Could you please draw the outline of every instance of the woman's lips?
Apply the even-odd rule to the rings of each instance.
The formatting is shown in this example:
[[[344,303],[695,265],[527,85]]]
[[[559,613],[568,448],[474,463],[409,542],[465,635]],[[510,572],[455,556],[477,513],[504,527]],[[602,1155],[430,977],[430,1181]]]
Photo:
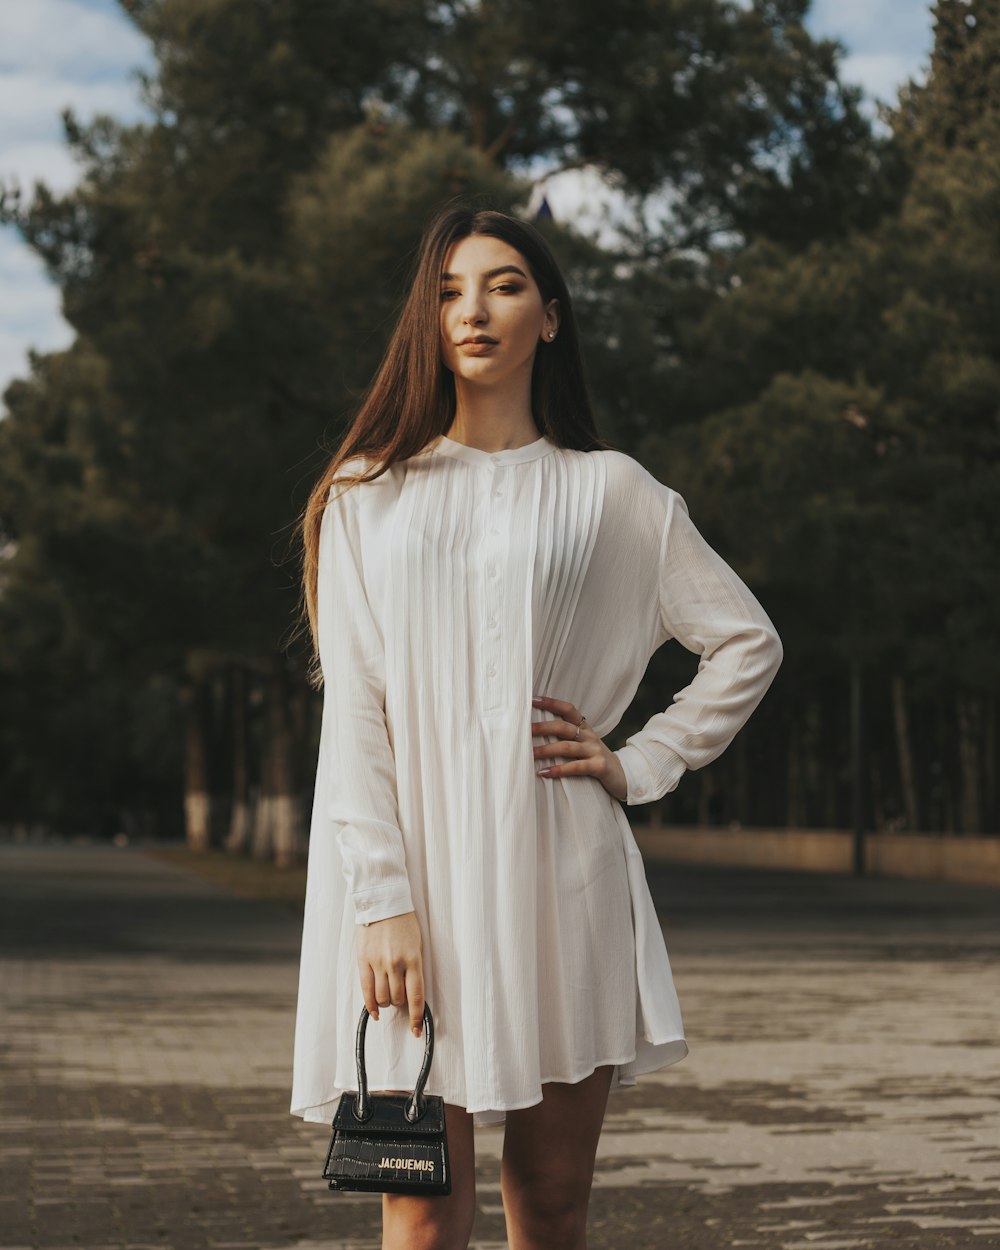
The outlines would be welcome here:
[[[458,344],[460,350],[467,354],[474,355],[479,355],[486,354],[499,344],[495,342],[469,342]]]

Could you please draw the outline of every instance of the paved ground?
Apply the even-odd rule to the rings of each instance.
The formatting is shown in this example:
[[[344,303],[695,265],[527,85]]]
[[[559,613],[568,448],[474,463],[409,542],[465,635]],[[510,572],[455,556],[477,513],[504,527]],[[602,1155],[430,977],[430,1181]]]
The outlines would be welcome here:
[[[590,1250],[813,1250],[1000,1246],[1000,892],[967,886],[651,865],[647,871],[661,913],[692,1049],[687,1059],[610,1098],[590,1208]],[[284,907],[239,897],[132,847],[0,845],[0,1063],[4,1096],[0,1135],[0,1248],[143,1250],[372,1250],[379,1246],[380,1198],[331,1193],[319,1175],[329,1130],[289,1115],[290,1059],[301,921]],[[483,1250],[505,1246],[498,1176],[502,1128],[477,1130],[478,1214],[473,1243]]]

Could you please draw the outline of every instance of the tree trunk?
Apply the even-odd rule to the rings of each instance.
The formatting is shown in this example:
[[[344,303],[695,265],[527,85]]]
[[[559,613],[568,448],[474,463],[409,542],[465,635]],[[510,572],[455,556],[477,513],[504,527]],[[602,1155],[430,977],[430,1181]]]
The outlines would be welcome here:
[[[735,794],[736,810],[731,815],[731,820],[741,826],[752,823],[750,807],[750,774],[746,733],[742,733],[737,736],[735,745],[736,749],[735,778]]]
[[[184,790],[185,830],[186,843],[190,849],[201,852],[207,850],[210,844],[210,822],[211,808],[207,773],[206,730],[205,716],[206,706],[206,679],[201,675],[188,679],[181,687],[181,697],[184,708],[185,738],[185,767]]]
[[[833,829],[839,827],[840,818],[838,804],[838,783],[834,757],[830,755],[824,762],[824,828]]]
[[[856,876],[864,876],[866,872],[866,840],[863,774],[864,728],[863,711],[863,685],[861,664],[856,656],[851,658],[849,682],[851,777],[851,815],[853,846],[853,869]]]
[[[955,832],[953,783],[953,752],[955,747],[956,735],[953,721],[942,699],[936,699],[933,705],[936,714],[934,718],[934,748],[929,770],[932,785],[931,792],[934,809],[932,813],[931,828],[944,834],[951,834]]]
[[[700,781],[697,821],[699,827],[707,827],[711,822],[711,802],[714,792],[714,779],[709,770],[706,768],[701,770]]]
[[[886,819],[882,788],[882,773],[876,756],[872,756],[869,766],[869,780],[871,796],[872,818],[872,826],[877,833],[885,833],[886,825]]]
[[[224,845],[228,852],[243,852],[247,847],[250,831],[248,792],[249,773],[248,764],[247,688],[246,669],[241,663],[232,666],[230,686],[232,749],[231,805],[230,826]]]
[[[273,849],[274,864],[281,868],[290,867],[296,862],[297,844],[298,807],[292,782],[291,741],[287,703],[288,694],[283,659],[276,656],[267,681],[265,725],[265,752],[268,762],[266,786],[266,812],[262,812],[268,827],[266,838],[262,835],[254,850],[255,855],[262,858]]]
[[[321,702],[314,698],[302,672],[293,672],[289,702],[291,724],[290,745],[291,762],[290,777],[290,788],[294,801],[293,810],[295,859],[301,859],[306,853],[311,815],[311,803],[314,793],[316,758],[314,743],[318,741],[322,718]],[[317,734],[313,736],[313,724],[317,724]]]
[[[823,752],[823,758],[821,762],[821,774],[823,794],[823,824],[826,829],[833,829],[839,827],[840,819],[840,753],[842,749],[843,737],[840,727],[841,721],[838,709],[832,708],[827,695],[825,711],[821,708],[825,733],[820,738],[820,748]]]
[[[271,858],[273,850],[272,794],[273,752],[271,748],[267,714],[268,691],[266,687],[262,692],[265,713],[263,722],[259,753],[260,758],[259,783],[256,789],[256,800],[252,808],[250,853],[253,859],[266,860]]]
[[[960,779],[960,821],[963,834],[973,834],[981,832],[982,825],[981,802],[981,774],[979,745],[982,717],[982,703],[980,697],[961,690],[956,697],[959,747]]]
[[[800,829],[803,823],[801,758],[799,750],[798,727],[794,722],[790,724],[786,750],[786,768],[787,772],[786,791],[786,826],[790,829]]]
[[[986,701],[984,735],[984,751],[983,798],[985,814],[985,828],[995,830],[999,822],[1000,814],[997,810],[997,702],[994,694],[990,693]]]
[[[273,846],[273,837],[271,776],[272,766],[269,751],[265,749],[262,754],[260,784],[258,788],[257,801],[253,811],[251,825],[250,855],[253,859],[266,860],[272,858]]]
[[[892,676],[891,688],[895,731],[903,806],[908,830],[915,831],[920,827],[917,789],[910,736],[908,712],[904,679],[901,674],[897,673]]]

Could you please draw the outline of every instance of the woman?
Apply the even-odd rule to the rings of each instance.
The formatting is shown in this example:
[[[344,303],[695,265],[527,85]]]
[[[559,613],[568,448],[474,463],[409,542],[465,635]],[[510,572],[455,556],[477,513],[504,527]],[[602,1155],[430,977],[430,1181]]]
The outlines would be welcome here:
[[[545,240],[531,225],[505,214],[458,205],[441,210],[425,231],[409,292],[380,369],[341,447],[310,498],[303,520],[305,600],[326,692],[309,854],[290,1112],[327,1124],[343,1091],[356,1088],[354,1035],[362,1003],[369,1009],[367,1068],[370,1089],[412,1090],[423,1052],[420,1028],[425,997],[435,1015],[435,1051],[426,1092],[445,1098],[453,1189],[446,1198],[383,1194],[383,1247],[467,1247],[475,1213],[474,1126],[506,1123],[500,1181],[511,1249],[582,1247],[597,1146],[608,1095],[688,1054],[668,956],[624,807],[656,800],[724,750],[762,698],[781,660],[781,644],[770,620],[745,585],[697,533],[680,495],[598,437],[590,411],[570,297]],[[694,680],[617,751],[603,741],[629,706],[652,653],[671,636],[702,658]]]

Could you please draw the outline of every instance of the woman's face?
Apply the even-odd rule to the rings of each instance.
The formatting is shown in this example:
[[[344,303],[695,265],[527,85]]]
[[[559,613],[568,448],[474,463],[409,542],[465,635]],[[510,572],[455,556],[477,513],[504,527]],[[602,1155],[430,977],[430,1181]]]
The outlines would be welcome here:
[[[489,235],[471,235],[453,243],[445,259],[441,281],[440,320],[443,362],[458,377],[491,385],[526,368],[529,376],[538,342],[550,342],[549,331],[558,327],[558,300],[553,299],[545,306],[524,255],[507,243]],[[493,344],[461,344],[466,339],[485,335]]]

